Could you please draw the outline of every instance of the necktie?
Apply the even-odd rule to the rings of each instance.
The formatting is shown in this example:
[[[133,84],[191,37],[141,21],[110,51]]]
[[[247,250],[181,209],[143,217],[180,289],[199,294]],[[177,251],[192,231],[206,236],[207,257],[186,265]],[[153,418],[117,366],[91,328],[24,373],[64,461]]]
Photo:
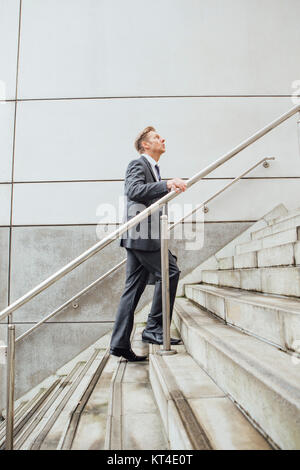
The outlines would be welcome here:
[[[155,167],[159,181],[161,181],[161,179],[159,167],[158,165],[155,165]]]

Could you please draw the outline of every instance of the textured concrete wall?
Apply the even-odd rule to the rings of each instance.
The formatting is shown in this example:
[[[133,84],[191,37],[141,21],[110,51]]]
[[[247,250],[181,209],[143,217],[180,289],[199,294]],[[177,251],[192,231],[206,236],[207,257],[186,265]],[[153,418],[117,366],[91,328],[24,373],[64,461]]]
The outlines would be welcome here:
[[[122,220],[123,177],[128,162],[135,157],[133,141],[137,132],[146,125],[154,124],[167,140],[167,151],[160,161],[162,178],[178,176],[188,178],[291,107],[292,82],[300,78],[300,34],[299,25],[300,5],[298,0],[156,0],[150,4],[144,0],[0,0],[0,308],[4,307],[61,267],[112,229],[111,224]],[[261,167],[213,202],[206,217],[205,244],[201,250],[184,251],[185,242],[172,242],[173,251],[177,252],[182,273],[188,272],[248,225],[281,202],[291,209],[298,206],[300,174],[299,145],[296,122],[294,117],[197,185],[170,205],[170,212],[182,215],[219,189],[257,160],[269,154],[277,158],[268,170]],[[78,309],[69,308],[18,346],[17,394],[21,394],[110,328],[124,281],[124,270],[113,275],[81,300]],[[11,317],[20,333],[124,257],[124,253],[115,242]],[[153,292],[149,286],[139,307],[146,304]],[[0,335],[6,335],[3,323]],[[116,209],[104,214],[108,207]]]

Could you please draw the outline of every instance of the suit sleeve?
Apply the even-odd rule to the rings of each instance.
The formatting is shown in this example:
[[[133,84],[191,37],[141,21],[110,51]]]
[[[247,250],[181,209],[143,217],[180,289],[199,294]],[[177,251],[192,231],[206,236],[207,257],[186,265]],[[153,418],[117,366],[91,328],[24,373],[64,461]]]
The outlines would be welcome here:
[[[163,181],[152,183],[145,183],[145,175],[144,171],[143,166],[140,162],[135,160],[129,163],[126,173],[125,188],[125,193],[127,197],[134,201],[143,203],[147,202],[152,199],[163,197],[164,195],[168,194],[167,182]]]

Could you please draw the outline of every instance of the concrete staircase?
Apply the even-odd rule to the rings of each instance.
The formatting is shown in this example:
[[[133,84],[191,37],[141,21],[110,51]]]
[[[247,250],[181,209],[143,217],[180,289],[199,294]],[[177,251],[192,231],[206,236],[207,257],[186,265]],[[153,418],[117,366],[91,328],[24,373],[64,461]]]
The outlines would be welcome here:
[[[150,355],[150,376],[151,382],[171,449],[198,450],[270,450],[271,446],[267,441],[248,420],[228,396],[207,373],[190,349],[186,350],[184,346],[176,346],[178,354],[170,356],[160,356],[156,354],[157,346],[153,346]],[[180,306],[180,300],[176,308]],[[184,335],[185,340],[189,339]]]
[[[185,298],[176,299],[174,321],[183,339],[187,351],[197,363],[235,404],[274,448],[289,449],[300,449],[300,352],[299,249],[299,225],[300,209],[271,219],[262,227],[248,231],[247,240],[237,240],[230,244],[230,250],[225,248],[215,255],[216,264],[213,269],[201,269],[201,282],[185,286]]]
[[[271,449],[270,443],[255,428],[222,390],[187,352],[184,345],[176,346],[178,354],[168,357],[161,357],[155,353],[159,347],[151,344],[149,352],[149,360],[142,363],[130,363],[109,355],[106,347],[109,342],[109,335],[85,351],[36,388],[15,403],[15,449],[26,450],[124,450],[213,449]],[[149,346],[141,342],[141,332],[145,325],[137,325],[132,343],[133,349],[140,355],[148,352]],[[4,448],[5,428],[5,421],[0,426],[0,445]],[[179,333],[173,328],[171,335],[175,336]]]
[[[251,232],[251,240],[235,245],[235,252],[230,256],[218,259],[217,269],[207,269],[202,272],[202,283],[224,287],[236,288],[264,293],[296,297],[300,297],[300,209],[282,217],[276,218],[266,227]]]
[[[158,346],[145,344],[141,342],[142,323],[136,323],[131,345],[138,354],[149,353],[149,360],[142,363],[131,363],[109,355],[110,334],[105,336],[15,403],[15,449],[51,450],[58,449],[164,450],[221,449],[245,450],[300,449],[300,302],[298,297],[299,243],[300,210],[289,212],[281,204],[182,280],[185,296],[176,298],[171,334],[182,338],[184,344],[176,347],[177,354],[170,356],[156,355]],[[5,420],[0,425],[0,448],[4,447],[5,425]]]

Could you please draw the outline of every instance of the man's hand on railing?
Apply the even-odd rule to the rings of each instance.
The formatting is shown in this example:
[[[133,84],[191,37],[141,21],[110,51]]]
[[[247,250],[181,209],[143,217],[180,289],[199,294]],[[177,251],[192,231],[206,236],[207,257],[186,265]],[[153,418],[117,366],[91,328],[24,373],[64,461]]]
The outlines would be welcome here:
[[[173,178],[175,179],[168,180],[167,183],[167,187],[169,191],[174,190],[178,193],[182,191],[183,192],[186,190],[187,186],[185,181],[179,178]]]

